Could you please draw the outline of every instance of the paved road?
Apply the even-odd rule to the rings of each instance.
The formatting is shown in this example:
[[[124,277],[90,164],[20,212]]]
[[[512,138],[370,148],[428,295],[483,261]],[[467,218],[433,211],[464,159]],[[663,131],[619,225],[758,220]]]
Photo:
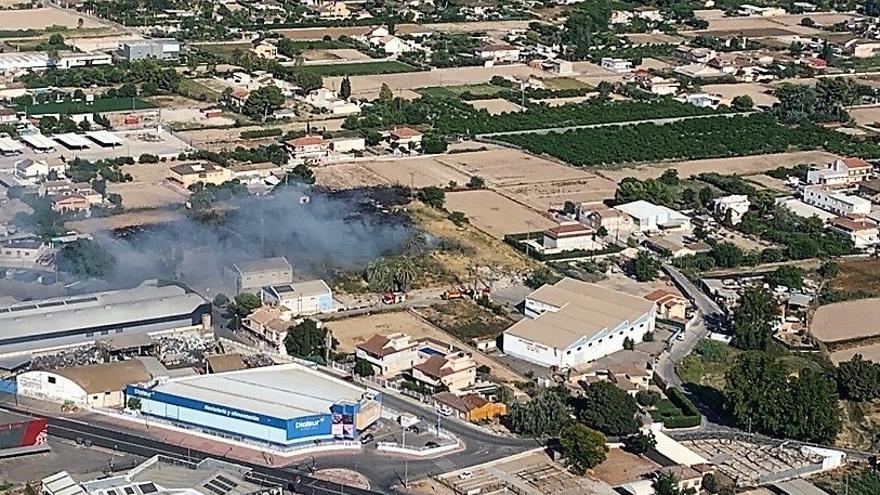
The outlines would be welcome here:
[[[732,117],[738,115],[746,116],[757,112],[742,112],[740,113],[731,113],[689,116],[628,121],[569,126],[539,129],[510,131],[480,134],[475,137],[479,138],[489,138],[508,135],[523,134],[542,134],[564,132],[570,130],[597,128],[613,126],[645,124],[643,123],[665,124],[688,120],[721,117]]]
[[[393,457],[377,452],[373,446],[357,452],[321,456],[316,459],[317,469],[338,468],[354,469],[368,478],[374,487],[389,490],[403,482],[406,477],[410,481],[428,476],[467,467],[512,455],[541,446],[537,440],[499,436],[455,419],[441,417],[441,428],[462,440],[464,444],[463,450],[433,459],[414,459],[406,460],[401,457]],[[436,414],[434,410],[395,396],[386,391],[383,395],[383,401],[385,405],[398,411],[410,413],[422,418],[424,422],[432,426],[436,425]]]
[[[50,435],[64,439],[90,441],[92,445],[145,457],[151,457],[158,454],[174,458],[197,461],[212,456],[202,452],[165,443],[122,431],[109,429],[95,424],[88,424],[63,418],[47,416]],[[280,485],[287,489],[293,489],[294,493],[314,495],[332,495],[344,493],[354,495],[374,495],[382,492],[366,490],[311,478],[306,473],[290,468],[271,468],[235,460],[235,463],[251,468],[258,478]]]
[[[724,313],[717,304],[688,279],[679,271],[667,263],[663,263],[662,267],[675,283],[694,304],[698,310],[698,319],[680,338],[673,341],[670,351],[661,355],[656,368],[658,375],[669,385],[679,387],[683,384],[675,370],[675,366],[686,356],[691,353],[700,340],[708,336],[710,329],[718,328],[723,322]]]

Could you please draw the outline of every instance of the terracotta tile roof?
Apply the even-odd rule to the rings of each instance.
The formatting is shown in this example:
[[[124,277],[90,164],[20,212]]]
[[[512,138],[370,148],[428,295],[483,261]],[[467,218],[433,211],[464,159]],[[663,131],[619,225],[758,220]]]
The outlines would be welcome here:
[[[398,127],[393,129],[392,129],[390,133],[392,137],[399,139],[405,139],[423,135],[418,131],[408,127]]]
[[[457,396],[449,392],[444,392],[433,395],[433,398],[437,401],[463,413],[466,413],[481,408],[490,402],[483,397],[475,393],[471,393],[461,396]]]
[[[864,160],[859,158],[847,158],[843,160],[843,161],[846,166],[850,168],[872,168],[871,164]]]
[[[377,356],[381,358],[393,353],[394,351],[393,347],[385,347],[390,341],[389,339],[383,336],[376,334],[371,337],[366,341],[356,346],[356,348],[364,351],[369,354]]]
[[[831,220],[830,224],[843,230],[854,232],[868,230],[877,228],[877,225],[863,217],[852,218],[848,217],[838,217]]]
[[[413,367],[426,375],[434,378],[438,378],[452,374],[452,370],[444,367],[448,362],[444,357],[438,356],[433,356],[424,362]]]
[[[591,229],[580,223],[574,224],[562,224],[550,228],[545,231],[545,235],[555,239],[561,237],[572,237],[580,235],[590,235],[593,231]]]

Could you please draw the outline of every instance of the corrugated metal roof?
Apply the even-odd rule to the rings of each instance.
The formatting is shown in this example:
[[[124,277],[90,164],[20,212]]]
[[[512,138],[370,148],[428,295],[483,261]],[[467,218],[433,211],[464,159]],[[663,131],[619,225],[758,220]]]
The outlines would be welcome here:
[[[152,389],[160,392],[282,419],[296,418],[305,415],[328,414],[333,404],[342,401],[357,402],[367,390],[297,364],[288,364],[253,369],[171,380]]]
[[[117,325],[155,318],[193,313],[200,305],[208,303],[205,299],[176,285],[158,286],[150,282],[146,282],[136,288],[18,303],[0,308],[0,328],[4,329],[0,337],[0,345],[11,339],[110,325]]]

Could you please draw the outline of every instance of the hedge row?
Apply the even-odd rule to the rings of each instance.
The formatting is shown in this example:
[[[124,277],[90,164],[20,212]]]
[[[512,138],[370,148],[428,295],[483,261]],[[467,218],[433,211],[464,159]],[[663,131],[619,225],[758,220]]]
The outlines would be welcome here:
[[[260,129],[245,131],[240,132],[240,139],[256,139],[280,136],[283,134],[283,130],[280,128],[267,128],[265,129]]]
[[[675,387],[671,387],[666,390],[666,394],[670,402],[682,411],[683,415],[674,417],[664,418],[663,423],[665,427],[671,429],[696,427],[700,425],[702,420],[702,415],[699,410],[687,396],[683,393],[681,389]]]

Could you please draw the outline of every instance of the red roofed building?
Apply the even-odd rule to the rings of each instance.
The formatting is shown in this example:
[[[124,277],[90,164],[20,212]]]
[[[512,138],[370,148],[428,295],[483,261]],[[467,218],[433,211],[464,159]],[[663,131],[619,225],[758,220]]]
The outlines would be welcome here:
[[[876,223],[869,219],[863,216],[851,216],[849,217],[838,217],[831,220],[828,225],[829,230],[852,241],[856,248],[866,248],[878,244],[878,227]]]
[[[545,250],[588,250],[597,249],[601,247],[594,239],[595,231],[581,223],[564,223],[548,229],[544,231],[542,244]]]
[[[657,289],[644,296],[645,299],[655,302],[657,306],[657,317],[670,320],[687,320],[686,312],[688,303],[686,299],[679,295],[662,289]]]
[[[817,58],[813,57],[803,61],[806,65],[816,70],[826,70],[828,65],[827,61]]]
[[[376,334],[366,341],[356,346],[356,357],[370,363],[379,376],[390,378],[410,369],[415,365],[419,358],[417,351],[418,343],[411,340],[411,336],[401,333],[393,333],[386,336]]]
[[[391,142],[402,146],[405,145],[411,148],[415,148],[421,145],[423,134],[418,131],[408,127],[396,127],[390,131],[390,138]]]
[[[309,135],[298,138],[289,140],[285,142],[286,145],[294,158],[312,158],[326,156],[329,152],[329,143],[324,140],[321,136],[313,135]]]
[[[859,158],[848,158],[834,161],[827,168],[808,171],[807,180],[808,184],[815,184],[833,186],[856,184],[870,179],[874,167],[868,162]]]
[[[471,354],[461,351],[453,351],[443,356],[435,355],[412,368],[412,378],[417,381],[436,391],[444,388],[453,393],[467,388],[475,384],[476,378],[476,365]]]

